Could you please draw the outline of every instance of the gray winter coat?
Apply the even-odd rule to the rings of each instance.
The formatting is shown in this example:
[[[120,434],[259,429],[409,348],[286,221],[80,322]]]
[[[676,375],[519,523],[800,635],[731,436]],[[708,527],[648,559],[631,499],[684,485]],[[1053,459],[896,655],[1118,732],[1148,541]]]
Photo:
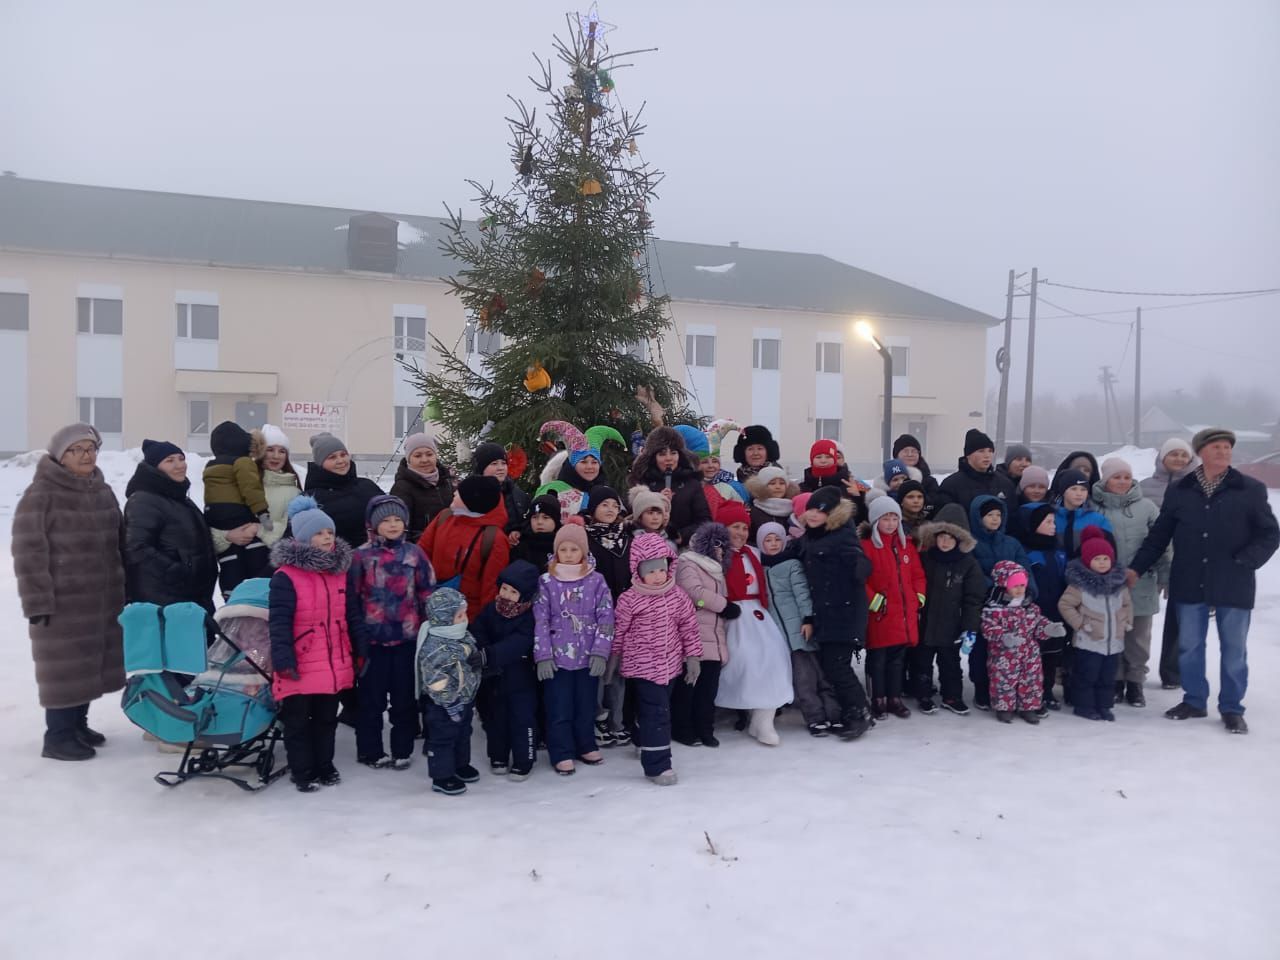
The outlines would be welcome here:
[[[124,524],[118,502],[99,469],[87,478],[79,478],[48,456],[37,463],[34,479],[20,500],[14,513],[11,548],[23,615],[30,619],[47,617],[49,622],[29,626],[40,705],[52,709],[81,706],[124,686],[124,675],[121,629],[117,620],[125,601],[125,575],[122,554]]]
[[[1134,482],[1127,493],[1118,495],[1107,492],[1101,481],[1093,484],[1092,497],[1098,509],[1111,524],[1116,546],[1116,566],[1127,569],[1159,516],[1159,508],[1150,500],[1145,498],[1139,484]],[[1167,549],[1162,559],[1140,579],[1131,591],[1134,616],[1154,616],[1160,609],[1159,586],[1167,583],[1171,551]]]
[[[1164,466],[1162,462],[1157,462],[1153,475],[1141,481],[1139,485],[1144,497],[1151,501],[1156,506],[1157,510],[1161,508],[1168,485],[1176,482],[1195,470],[1200,462],[1198,457],[1193,459],[1187,466],[1175,476],[1171,476],[1169,472]]]
[[[1106,574],[1098,574],[1086,567],[1077,558],[1068,565],[1066,576],[1069,585],[1059,601],[1059,610],[1065,622],[1074,631],[1073,645],[1078,649],[1106,656],[1123,653],[1126,632],[1134,626],[1130,593],[1125,584],[1125,568],[1116,565]]]
[[[817,644],[811,640],[806,642],[801,631],[802,625],[813,622],[813,607],[808,582],[800,560],[790,559],[768,566],[765,571],[768,590],[768,609],[772,617],[786,637],[793,651],[818,652]]]

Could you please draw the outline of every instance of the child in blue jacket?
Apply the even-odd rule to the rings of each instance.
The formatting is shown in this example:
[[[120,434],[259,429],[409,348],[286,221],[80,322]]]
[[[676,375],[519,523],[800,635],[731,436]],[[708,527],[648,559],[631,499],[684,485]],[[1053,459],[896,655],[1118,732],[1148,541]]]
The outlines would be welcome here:
[[[1055,486],[1062,491],[1056,501],[1056,526],[1059,545],[1066,551],[1068,560],[1079,557],[1084,530],[1089,527],[1099,527],[1107,533],[1107,539],[1115,545],[1112,525],[1105,515],[1098,511],[1090,500],[1091,482],[1083,471],[1068,469],[1055,479]]]
[[[1048,502],[1029,502],[1019,509],[1019,538],[1026,549],[1031,566],[1032,581],[1035,585],[1041,610],[1051,622],[1062,622],[1058,603],[1067,585],[1065,577],[1067,562],[1066,553],[1058,543],[1056,533],[1056,508]],[[1062,637],[1049,637],[1041,642],[1041,657],[1044,670],[1044,688],[1040,715],[1045,716],[1049,710],[1059,710],[1061,705],[1054,695],[1058,671],[1066,667],[1066,652],[1070,644],[1070,634]]]

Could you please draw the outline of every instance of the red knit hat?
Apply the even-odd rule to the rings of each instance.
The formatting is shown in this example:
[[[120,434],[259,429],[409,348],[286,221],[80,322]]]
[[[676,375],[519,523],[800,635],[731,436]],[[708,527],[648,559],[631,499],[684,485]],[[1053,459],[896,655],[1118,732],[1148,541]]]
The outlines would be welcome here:
[[[810,469],[815,476],[825,477],[834,475],[837,470],[836,461],[838,450],[836,443],[828,438],[816,441],[811,447],[810,454]],[[832,459],[832,464],[821,468],[814,465],[814,459],[820,455],[826,455]]]
[[[1081,539],[1081,561],[1086,566],[1090,566],[1094,558],[1100,555],[1105,555],[1115,564],[1115,552],[1105,533],[1099,526],[1089,526],[1083,531]]]
[[[716,512],[715,521],[727,527],[735,523],[750,524],[750,515],[745,505],[735,500],[724,501]]]

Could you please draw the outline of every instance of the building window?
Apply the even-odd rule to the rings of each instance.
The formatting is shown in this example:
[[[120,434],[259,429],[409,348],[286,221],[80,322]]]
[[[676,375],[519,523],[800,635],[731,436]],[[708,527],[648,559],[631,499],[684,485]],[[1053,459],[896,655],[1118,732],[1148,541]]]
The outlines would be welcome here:
[[[481,330],[477,328],[472,334],[470,352],[477,353],[483,357],[493,356],[501,349],[501,334],[494,330]]]
[[[211,305],[176,303],[176,335],[180,339],[215,341],[219,340],[219,307]]]
[[[79,418],[81,422],[88,423],[96,427],[101,434],[122,434],[122,400],[118,398],[102,398],[82,397],[78,399],[79,409]]]
[[[77,298],[77,332],[84,334],[122,336],[122,301],[116,299],[82,298]]]
[[[753,368],[760,370],[780,370],[780,339],[753,339]]]
[[[24,293],[0,293],[0,330],[19,331],[27,331],[29,327],[29,296]]]
[[[841,370],[841,359],[842,345],[838,343],[827,343],[819,342],[816,346],[816,372],[825,373],[839,374]]]
[[[421,432],[423,428],[422,413],[423,407],[419,405],[411,406],[395,406],[394,411],[394,434],[398,439],[413,433]]]
[[[643,341],[626,344],[623,353],[641,363],[646,362],[647,348],[647,344]]]
[[[187,401],[188,425],[188,436],[204,436],[210,433],[210,402],[206,399],[193,399]]]
[[[714,335],[694,334],[686,334],[686,364],[691,367],[715,367],[715,339]]]
[[[402,316],[394,316],[394,348],[397,353],[406,352],[422,354],[426,352],[426,317]]]
[[[821,440],[826,439],[840,442],[841,424],[841,419],[822,419],[820,418],[815,420],[815,440]]]
[[[896,377],[905,377],[909,376],[909,360],[910,348],[905,346],[889,346],[888,348],[892,357],[892,375]]]

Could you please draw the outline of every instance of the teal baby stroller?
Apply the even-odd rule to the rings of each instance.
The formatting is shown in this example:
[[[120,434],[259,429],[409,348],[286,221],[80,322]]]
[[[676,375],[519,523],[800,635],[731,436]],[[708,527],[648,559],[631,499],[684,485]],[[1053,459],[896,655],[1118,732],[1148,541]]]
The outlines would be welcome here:
[[[150,603],[129,603],[119,617],[124,633],[125,666],[128,677],[121,704],[130,721],[163,742],[186,745],[177,770],[158,773],[155,781],[170,788],[195,778],[208,777],[227,780],[248,791],[260,790],[288,771],[285,765],[276,766],[275,750],[282,737],[271,692],[271,669],[268,629],[268,580],[260,578],[241,582],[214,616],[212,626],[205,610],[195,603],[173,604],[162,608]],[[206,648],[210,629],[215,639]]]

